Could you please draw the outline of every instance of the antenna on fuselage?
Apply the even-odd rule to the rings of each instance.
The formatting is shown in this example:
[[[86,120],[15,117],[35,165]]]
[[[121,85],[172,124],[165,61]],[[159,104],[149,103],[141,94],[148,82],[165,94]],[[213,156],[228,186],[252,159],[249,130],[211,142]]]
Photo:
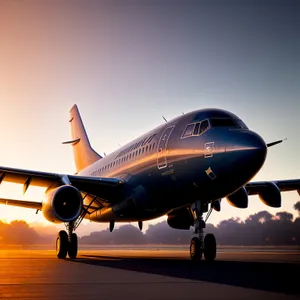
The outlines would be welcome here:
[[[120,148],[121,148],[121,145],[118,143],[117,143]]]
[[[167,122],[168,122],[166,118],[163,116],[162,116],[166,123]]]
[[[106,156],[106,153],[104,151],[104,156]]]

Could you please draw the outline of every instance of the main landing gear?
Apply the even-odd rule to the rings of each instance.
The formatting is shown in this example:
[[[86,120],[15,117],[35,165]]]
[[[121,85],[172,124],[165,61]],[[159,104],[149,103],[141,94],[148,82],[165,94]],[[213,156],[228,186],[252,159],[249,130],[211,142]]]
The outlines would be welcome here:
[[[58,233],[56,241],[56,251],[57,257],[61,259],[65,259],[68,253],[69,258],[74,259],[77,257],[78,245],[78,241],[76,233],[73,232],[74,228],[74,222],[69,222],[71,223],[68,223],[66,227],[67,227],[68,233],[66,231],[62,230]]]
[[[194,216],[195,222],[195,229],[194,233],[196,236],[192,238],[190,245],[190,256],[192,261],[200,261],[203,254],[206,261],[214,261],[216,256],[216,240],[214,234],[207,234],[204,238],[204,230],[203,230],[206,226],[202,216],[204,211],[208,208],[200,201],[196,201],[192,207],[192,211]],[[212,207],[207,215],[206,220],[207,220],[212,210]]]

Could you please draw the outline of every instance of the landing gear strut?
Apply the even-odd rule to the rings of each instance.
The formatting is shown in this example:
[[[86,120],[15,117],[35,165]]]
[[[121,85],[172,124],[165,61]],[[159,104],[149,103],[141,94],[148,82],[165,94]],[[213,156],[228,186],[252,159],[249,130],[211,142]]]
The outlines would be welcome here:
[[[207,211],[207,207],[200,201],[196,201],[192,207],[192,211],[194,216],[195,223],[194,227],[195,227],[194,233],[196,236],[192,238],[190,245],[190,256],[192,261],[200,261],[203,254],[206,261],[211,261],[215,260],[216,254],[216,242],[215,238],[213,234],[207,234],[204,239],[204,230],[203,230],[206,226],[205,222],[203,219],[203,212]],[[211,211],[210,209],[208,216],[210,215]]]
[[[66,227],[67,227],[68,233],[66,231],[62,230],[58,233],[56,241],[56,251],[57,257],[61,259],[65,259],[68,253],[69,258],[74,259],[76,258],[78,249],[78,241],[76,233],[73,232],[74,228],[74,222],[69,222],[71,223],[68,223]]]

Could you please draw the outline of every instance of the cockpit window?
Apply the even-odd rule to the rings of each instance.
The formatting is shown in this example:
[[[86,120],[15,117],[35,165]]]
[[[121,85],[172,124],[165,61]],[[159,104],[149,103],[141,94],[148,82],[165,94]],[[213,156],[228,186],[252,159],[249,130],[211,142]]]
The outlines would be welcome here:
[[[211,119],[210,120],[211,126],[214,127],[238,127],[234,120],[230,118],[213,118]]]
[[[200,130],[200,134],[201,134],[206,131],[209,127],[209,124],[207,120],[205,120],[201,122]]]
[[[248,129],[248,128],[245,123],[241,120],[239,119],[235,119],[236,124],[241,128],[244,129]]]
[[[186,128],[182,136],[183,137],[187,137],[192,135],[194,130],[195,124],[189,124]]]
[[[199,134],[200,122],[199,122],[197,123],[196,123],[193,133],[193,135],[198,135]]]
[[[204,132],[209,129],[209,124],[208,120],[203,120],[205,121],[194,123],[188,124],[186,128],[183,133],[181,138],[184,138],[192,136],[200,135]]]

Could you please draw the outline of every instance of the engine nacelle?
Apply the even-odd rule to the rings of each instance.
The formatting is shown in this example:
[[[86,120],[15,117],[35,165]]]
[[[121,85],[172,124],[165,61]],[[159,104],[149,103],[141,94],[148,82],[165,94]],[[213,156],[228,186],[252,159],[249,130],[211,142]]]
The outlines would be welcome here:
[[[241,188],[232,194],[226,197],[229,204],[235,207],[240,208],[247,208],[248,206],[248,195],[246,190],[245,187],[241,187]]]
[[[189,230],[191,225],[192,227],[194,224],[194,218],[189,208],[183,207],[185,208],[182,208],[175,210],[168,214],[167,222],[170,227],[176,229]]]
[[[51,190],[46,194],[46,198],[42,205],[42,211],[44,216],[48,221],[56,223],[69,222],[75,220],[80,214],[82,210],[83,204],[83,200],[80,192],[75,187],[68,185],[64,185]]]
[[[273,182],[265,182],[266,186],[262,188],[261,189],[259,192],[259,197],[262,202],[266,205],[272,207],[277,208],[281,207],[281,193],[277,185]]]
[[[211,203],[211,207],[216,211],[220,212],[221,210],[221,199],[217,199],[219,200],[216,200]]]

